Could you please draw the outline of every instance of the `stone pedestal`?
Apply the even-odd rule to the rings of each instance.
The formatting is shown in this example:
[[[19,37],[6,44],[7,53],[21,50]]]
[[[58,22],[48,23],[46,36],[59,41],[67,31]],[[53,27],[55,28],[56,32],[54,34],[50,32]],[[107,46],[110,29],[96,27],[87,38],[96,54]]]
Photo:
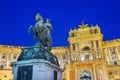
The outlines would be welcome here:
[[[46,60],[42,59],[33,59],[29,60],[25,60],[14,62],[11,63],[12,68],[12,72],[14,76],[13,75],[14,80],[62,80],[62,74],[63,70],[58,67],[57,65],[53,64],[50,62]]]

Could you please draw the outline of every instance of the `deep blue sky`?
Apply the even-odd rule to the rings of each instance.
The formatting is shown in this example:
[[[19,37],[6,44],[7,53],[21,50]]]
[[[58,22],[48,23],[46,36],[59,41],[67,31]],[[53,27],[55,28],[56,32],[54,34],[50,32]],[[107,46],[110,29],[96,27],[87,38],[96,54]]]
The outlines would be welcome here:
[[[42,15],[44,19],[46,18],[50,18],[53,26],[52,34],[53,42],[53,46],[68,46],[69,44],[67,40],[68,36],[68,31],[69,33],[70,28],[74,29],[74,27],[78,28],[78,25],[81,24],[81,21],[84,20],[84,22],[90,25],[94,25],[98,24],[100,26],[101,30],[101,31],[104,35],[104,40],[110,40],[118,38],[120,38],[120,0],[1,0],[0,3],[0,44],[6,45],[21,46],[32,46],[34,42],[31,38],[33,36],[31,35],[27,36],[27,31],[28,27],[32,24],[33,26],[35,23],[35,16],[38,12]]]

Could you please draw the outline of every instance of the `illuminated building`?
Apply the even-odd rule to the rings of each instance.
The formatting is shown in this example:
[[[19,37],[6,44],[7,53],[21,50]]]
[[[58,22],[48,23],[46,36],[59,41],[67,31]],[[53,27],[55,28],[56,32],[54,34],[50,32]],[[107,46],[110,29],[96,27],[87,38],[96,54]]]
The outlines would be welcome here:
[[[62,79],[65,80],[120,80],[120,39],[113,40],[107,41],[103,41],[103,35],[100,30],[100,28],[98,25],[89,27],[87,24],[82,23],[82,25],[80,25],[78,29],[70,30],[69,35],[68,41],[70,46],[64,47],[53,47],[51,52],[58,58],[60,65],[60,67],[64,69],[64,71]],[[20,53],[22,47],[7,46],[1,45],[0,48],[0,79],[3,80],[12,80],[12,73],[11,69],[10,64],[12,61],[16,61]]]

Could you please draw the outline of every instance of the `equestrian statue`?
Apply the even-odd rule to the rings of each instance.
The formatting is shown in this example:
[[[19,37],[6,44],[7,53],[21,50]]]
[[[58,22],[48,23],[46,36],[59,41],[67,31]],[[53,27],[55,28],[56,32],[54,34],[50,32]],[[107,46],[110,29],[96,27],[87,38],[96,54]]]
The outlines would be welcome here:
[[[51,51],[52,44],[52,40],[50,32],[52,30],[52,26],[49,19],[46,19],[46,20],[45,24],[44,21],[41,15],[38,13],[35,18],[36,19],[36,23],[33,27],[32,24],[28,29],[28,34],[30,34],[31,29],[34,33],[34,36],[31,38],[35,39],[38,38],[39,40],[39,42],[37,44],[39,43],[39,46],[42,47],[46,48],[48,51]]]

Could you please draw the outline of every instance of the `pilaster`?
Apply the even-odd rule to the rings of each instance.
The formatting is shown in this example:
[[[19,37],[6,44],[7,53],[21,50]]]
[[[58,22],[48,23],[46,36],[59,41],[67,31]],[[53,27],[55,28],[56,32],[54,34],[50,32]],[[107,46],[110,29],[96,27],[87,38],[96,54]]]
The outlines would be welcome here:
[[[117,46],[115,49],[115,51],[118,57],[118,64],[120,64],[120,56],[119,51]]]
[[[78,48],[78,44],[76,42],[75,46],[76,52],[75,50],[76,54],[76,60],[79,61],[79,57]]]
[[[106,61],[108,62],[109,65],[110,63],[110,57],[108,51],[108,49],[106,47],[104,50],[105,53],[104,53]]]
[[[71,43],[70,46],[70,51],[71,63],[73,60],[73,53],[72,50],[73,52],[73,47]]]
[[[93,45],[94,51],[94,59],[98,58],[97,57],[96,46],[96,41],[93,41]]]
[[[62,53],[59,53],[60,61],[60,66],[62,69],[63,65],[62,67],[63,64]]]
[[[96,71],[94,63],[93,65],[93,70],[94,76],[94,80],[98,80],[96,78]]]
[[[116,46],[115,51],[118,57],[118,60],[120,60],[120,55],[118,51],[118,46],[117,48]]]
[[[100,54],[98,54],[99,57],[103,59],[104,57],[102,51],[102,47],[101,42],[102,41],[98,40],[99,50],[100,50]]]
[[[107,49],[108,51],[109,56],[110,64],[112,63],[112,58],[110,53],[110,49]]]

